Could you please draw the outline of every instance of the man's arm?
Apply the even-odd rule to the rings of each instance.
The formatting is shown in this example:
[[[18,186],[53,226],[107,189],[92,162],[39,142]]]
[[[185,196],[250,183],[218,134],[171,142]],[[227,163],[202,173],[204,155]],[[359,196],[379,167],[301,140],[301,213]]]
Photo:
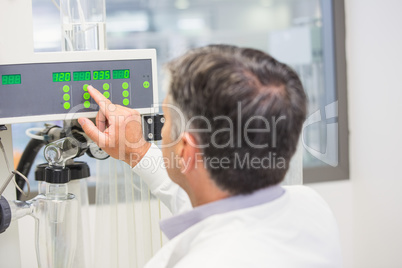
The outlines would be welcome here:
[[[90,120],[86,118],[79,118],[79,122],[85,132],[95,143],[112,157],[123,161],[130,165],[133,169],[148,185],[152,193],[159,198],[174,214],[181,211],[191,208],[191,203],[186,193],[176,184],[171,181],[163,164],[163,160],[161,152],[156,146],[146,142],[143,136],[141,121],[141,116],[138,111],[114,104],[93,87],[89,86],[88,91],[100,108],[96,118],[96,125]],[[160,166],[151,166],[141,165],[145,161],[150,161],[150,163],[161,163]]]
[[[171,180],[168,175],[164,165],[162,153],[160,149],[156,145],[152,144],[150,148],[144,157],[137,165],[133,167],[133,171],[140,176],[143,181],[147,184],[151,192],[161,200],[170,210],[173,214],[177,214],[192,208],[190,200],[186,192],[178,185]]]

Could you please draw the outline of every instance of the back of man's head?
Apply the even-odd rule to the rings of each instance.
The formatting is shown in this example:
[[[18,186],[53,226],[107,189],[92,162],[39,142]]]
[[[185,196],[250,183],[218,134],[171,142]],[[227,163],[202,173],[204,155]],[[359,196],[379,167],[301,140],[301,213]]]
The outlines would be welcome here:
[[[192,50],[181,57],[170,62],[167,66],[170,77],[168,99],[181,110],[188,124],[186,131],[194,135],[203,153],[204,163],[211,177],[220,188],[232,194],[247,194],[259,189],[280,183],[289,167],[289,162],[296,149],[306,113],[306,96],[299,78],[293,70],[265,53],[257,50],[223,45],[214,45]],[[179,124],[177,119],[173,124]]]

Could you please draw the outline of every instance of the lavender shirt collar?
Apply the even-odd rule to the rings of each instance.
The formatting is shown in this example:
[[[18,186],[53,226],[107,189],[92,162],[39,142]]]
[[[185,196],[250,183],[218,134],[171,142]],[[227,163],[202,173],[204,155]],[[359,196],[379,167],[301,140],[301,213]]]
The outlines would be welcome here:
[[[249,195],[238,195],[227,198],[200,206],[196,207],[192,210],[167,219],[160,222],[160,227],[164,234],[170,239],[172,239],[197,223],[213,215],[220,214],[232,211],[253,207],[270,202],[282,196],[285,191],[281,186],[277,185],[259,190]]]

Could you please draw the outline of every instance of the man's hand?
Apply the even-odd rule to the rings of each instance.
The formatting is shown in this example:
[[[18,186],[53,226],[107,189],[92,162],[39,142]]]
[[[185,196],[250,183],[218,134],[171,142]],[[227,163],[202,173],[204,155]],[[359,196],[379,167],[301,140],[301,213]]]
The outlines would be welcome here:
[[[91,86],[88,86],[88,91],[91,96],[99,106],[100,109],[96,117],[96,127],[92,121],[86,118],[79,118],[78,120],[86,134],[101,148],[113,157],[124,161],[133,167],[141,160],[148,150],[151,144],[145,141],[143,137],[140,113],[138,111],[114,104],[108,99],[104,97],[101,93]]]

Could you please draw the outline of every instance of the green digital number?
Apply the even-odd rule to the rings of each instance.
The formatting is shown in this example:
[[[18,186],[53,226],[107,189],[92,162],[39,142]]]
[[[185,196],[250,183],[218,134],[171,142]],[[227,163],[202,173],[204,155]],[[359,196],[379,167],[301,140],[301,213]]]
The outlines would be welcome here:
[[[69,72],[55,72],[57,73],[53,73],[53,82],[67,82],[71,81],[71,73]]]
[[[94,71],[93,74],[93,79],[96,80],[106,80],[110,79],[110,70],[102,70],[98,71]]]
[[[73,72],[73,80],[76,81],[87,81],[91,80],[91,72],[89,71],[82,71],[78,72]]]
[[[21,74],[15,74],[11,75],[2,75],[2,84],[5,85],[21,84]]]
[[[129,79],[130,77],[130,70],[128,69],[124,69],[122,70],[113,70],[113,79]]]
[[[14,76],[9,76],[8,83],[9,84],[14,84]]]

